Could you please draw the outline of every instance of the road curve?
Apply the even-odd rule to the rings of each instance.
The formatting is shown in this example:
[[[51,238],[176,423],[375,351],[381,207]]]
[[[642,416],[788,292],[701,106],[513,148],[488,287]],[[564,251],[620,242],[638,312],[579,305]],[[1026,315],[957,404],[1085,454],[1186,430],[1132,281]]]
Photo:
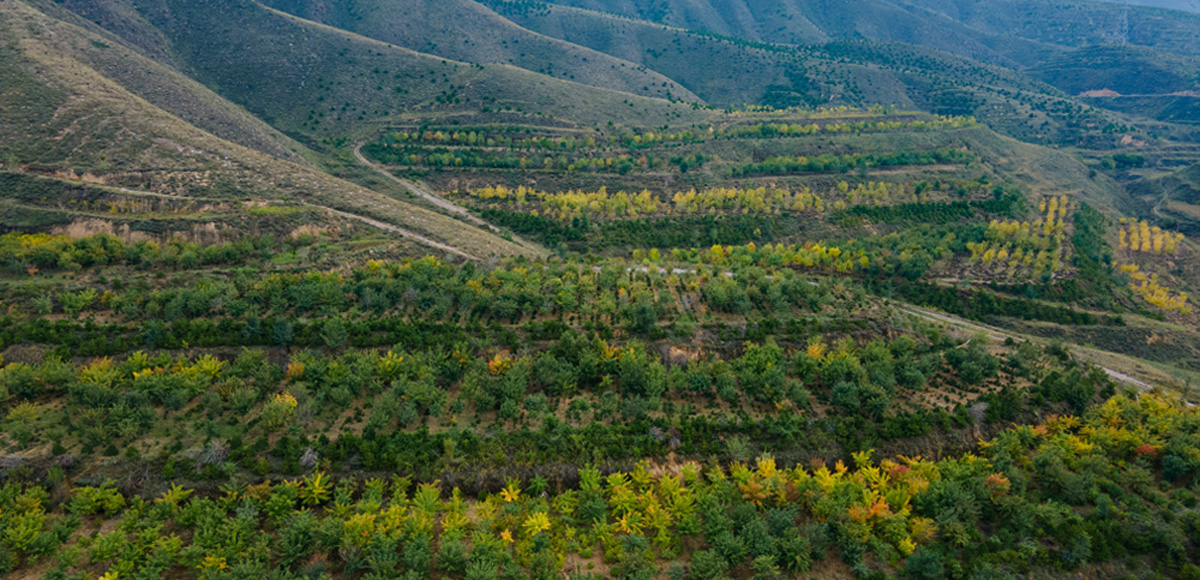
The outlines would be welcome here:
[[[1044,340],[1008,332],[1003,330],[970,321],[937,311],[908,304],[891,301],[891,304],[904,313],[962,328],[984,333],[992,340],[1003,340],[1010,337],[1016,340],[1032,340],[1036,342],[1045,342]],[[1155,386],[1142,380],[1099,364],[1092,360],[1088,362],[1101,369],[1113,380],[1133,386],[1142,391],[1151,391]],[[1086,354],[1086,347],[1071,344],[1072,351],[1079,353],[1085,360],[1092,358]]]
[[[438,249],[474,261],[479,261],[480,259],[457,248],[425,237],[406,229],[364,216],[310,203],[300,202],[305,206],[326,211],[344,218],[355,220],[373,227],[411,239],[423,245]]]
[[[414,195],[424,199],[439,208],[454,215],[459,216],[472,224],[486,228],[493,233],[500,234],[501,230],[490,223],[476,216],[463,207],[458,205],[412,181],[394,175],[381,166],[371,161],[362,154],[362,148],[367,142],[359,142],[353,151],[356,158],[360,163],[402,187]],[[515,235],[512,235],[512,241],[517,244],[540,253],[545,251],[526,241]]]
[[[390,180],[400,185],[411,193],[428,201],[439,208],[454,214],[459,215],[478,225],[491,226],[487,222],[469,213],[467,209],[451,202],[411,181],[398,177],[387,171],[382,167],[366,158],[361,151],[366,142],[355,145],[354,154],[359,162]]]
[[[347,219],[358,221],[372,227],[402,236],[413,240],[421,244],[474,261],[480,261],[480,259],[457,248],[428,238],[404,228],[361,215],[313,203],[301,201],[291,201],[290,203],[328,212]],[[135,196],[160,198],[184,201],[201,201],[228,202],[237,200],[215,198],[180,196],[116,186],[97,184],[91,184],[93,186]],[[77,179],[72,181],[83,182]]]

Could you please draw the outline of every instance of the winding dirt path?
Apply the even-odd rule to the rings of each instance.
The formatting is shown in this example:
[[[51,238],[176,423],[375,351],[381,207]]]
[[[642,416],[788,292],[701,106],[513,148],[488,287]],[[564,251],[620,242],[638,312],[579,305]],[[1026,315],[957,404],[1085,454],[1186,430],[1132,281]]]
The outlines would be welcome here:
[[[411,239],[423,245],[438,249],[474,261],[480,261],[480,259],[457,248],[425,237],[408,230],[371,218],[327,207],[301,201],[301,205],[324,210],[341,217],[358,221],[367,225]]]
[[[1044,345],[1048,341],[1038,338],[1010,332],[950,315],[937,311],[904,303],[889,301],[889,303],[904,313],[926,319],[977,332],[983,332],[992,340],[1003,340],[1009,338],[1016,340],[1027,340]],[[1130,375],[1107,367],[1097,362],[1097,352],[1103,352],[1111,356],[1126,358],[1121,355],[1107,351],[1101,351],[1093,352],[1093,349],[1074,344],[1069,344],[1071,350],[1081,358],[1101,369],[1113,380],[1133,386],[1142,391],[1150,391],[1156,386]]]
[[[301,201],[293,201],[288,203],[325,211],[340,217],[360,222],[369,226],[413,240],[423,245],[440,250],[474,261],[481,261],[479,258],[453,246],[433,240],[407,229],[369,217],[313,203]],[[185,201],[234,202],[239,200],[215,198],[183,196],[179,196],[117,186],[89,183],[92,187],[107,189],[128,195]],[[55,179],[85,183],[81,180],[72,180],[60,177]]]
[[[453,214],[461,216],[477,225],[491,226],[487,222],[469,213],[467,209],[451,202],[411,181],[396,176],[387,171],[381,166],[371,161],[362,154],[362,147],[367,143],[361,142],[354,148],[354,155],[359,162],[393,182],[398,184],[414,195],[422,198],[439,208]]]
[[[424,199],[439,208],[453,215],[461,218],[477,226],[483,227],[496,234],[502,234],[501,230],[490,223],[472,214],[468,209],[456,204],[410,180],[401,178],[389,172],[383,167],[366,158],[362,153],[362,149],[366,142],[359,142],[353,151],[356,158],[360,163],[402,187],[414,195]],[[512,242],[542,254],[544,250],[512,233]]]

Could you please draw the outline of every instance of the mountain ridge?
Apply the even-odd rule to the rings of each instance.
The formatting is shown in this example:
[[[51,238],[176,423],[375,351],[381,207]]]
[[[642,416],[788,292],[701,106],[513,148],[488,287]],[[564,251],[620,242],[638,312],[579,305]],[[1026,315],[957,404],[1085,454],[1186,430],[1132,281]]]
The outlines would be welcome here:
[[[614,89],[643,96],[668,97],[689,101],[696,101],[696,96],[669,78],[599,52],[525,30],[481,5],[467,0],[446,0],[435,3],[387,0],[355,3],[352,8],[323,0],[268,0],[266,5],[294,15],[393,44],[463,62],[506,64],[594,86]],[[439,13],[436,19],[430,17],[431,10]]]

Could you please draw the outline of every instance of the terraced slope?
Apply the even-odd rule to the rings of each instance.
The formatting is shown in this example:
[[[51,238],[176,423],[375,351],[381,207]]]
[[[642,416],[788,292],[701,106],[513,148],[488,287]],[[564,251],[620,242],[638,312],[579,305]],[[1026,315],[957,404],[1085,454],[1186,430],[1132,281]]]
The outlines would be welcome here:
[[[712,104],[762,103],[777,107],[840,104],[856,105],[891,104],[943,114],[974,115],[1005,134],[1037,143],[1085,143],[1089,131],[1109,124],[1105,113],[1082,104],[1048,83],[1020,71],[980,62],[946,52],[909,44],[842,40],[801,47],[743,41],[575,7],[524,1],[484,0],[502,14],[528,28],[637,62],[673,77]],[[1059,76],[1047,74],[1047,80],[1057,80]]]

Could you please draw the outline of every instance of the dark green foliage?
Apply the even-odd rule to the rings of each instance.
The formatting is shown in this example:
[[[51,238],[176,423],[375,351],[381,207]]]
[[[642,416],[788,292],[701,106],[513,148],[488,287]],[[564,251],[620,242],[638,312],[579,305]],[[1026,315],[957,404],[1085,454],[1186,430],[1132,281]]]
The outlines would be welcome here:
[[[1110,170],[1124,170],[1143,167],[1147,164],[1144,156],[1139,154],[1119,153],[1106,156],[1101,159],[1101,166]]]
[[[697,551],[692,555],[691,570],[691,577],[695,580],[726,580],[729,567],[727,560],[721,555],[713,551]]]
[[[786,215],[782,218],[767,216],[745,215],[688,217],[667,219],[649,219],[590,222],[584,217],[567,223],[526,213],[485,207],[480,214],[487,220],[539,241],[550,247],[582,252],[612,249],[643,248],[707,247],[715,244],[736,245],[754,241],[769,241],[777,239],[786,232]]]
[[[937,580],[942,579],[945,567],[943,556],[938,551],[921,549],[913,554],[906,562],[905,567],[906,577],[916,580]]]
[[[973,153],[957,149],[941,149],[929,151],[909,151],[884,154],[855,154],[841,155],[825,154],[813,157],[772,157],[760,163],[751,163],[733,169],[733,176],[768,175],[777,175],[801,173],[845,173],[858,169],[865,170],[877,168],[930,165],[947,163],[954,164],[965,164],[977,159]]]
[[[995,199],[986,201],[954,202],[910,203],[886,206],[857,205],[846,210],[840,215],[836,214],[829,219],[836,222],[845,221],[850,216],[860,217],[875,222],[880,222],[895,225],[913,225],[945,224],[959,222],[975,217],[978,213],[1008,216],[1024,203],[1022,198],[1014,194],[1004,194]]]
[[[987,321],[992,317],[1003,316],[1073,325],[1124,325],[1119,317],[1110,316],[1098,317],[1090,313],[1059,306],[1046,305],[1027,299],[1003,297],[987,292],[944,287],[931,284],[909,282],[898,284],[868,282],[866,286],[885,295],[893,295],[918,305],[938,308],[946,312],[974,320]]]
[[[782,401],[787,394],[787,378],[785,373],[787,365],[783,349],[772,341],[764,345],[749,344],[744,354],[734,365],[742,390],[750,397],[761,402],[774,403]]]
[[[1000,365],[999,360],[987,353],[977,342],[973,341],[965,345],[948,350],[945,356],[949,365],[957,371],[959,379],[970,385],[979,385],[986,379],[994,377],[999,369]]]

